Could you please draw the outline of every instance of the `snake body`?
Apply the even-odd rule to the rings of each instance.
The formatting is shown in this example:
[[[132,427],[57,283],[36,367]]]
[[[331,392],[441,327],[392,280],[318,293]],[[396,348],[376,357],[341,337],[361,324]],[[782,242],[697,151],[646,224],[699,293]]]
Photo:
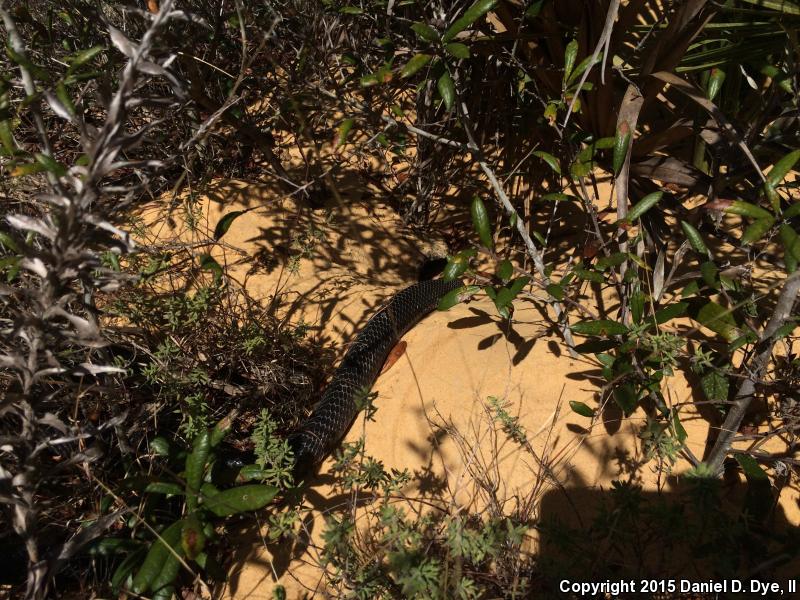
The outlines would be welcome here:
[[[306,473],[318,464],[336,447],[351,425],[360,409],[360,400],[368,394],[391,350],[403,335],[421,319],[433,310],[445,295],[463,285],[461,281],[428,280],[420,282],[397,293],[366,324],[347,351],[341,363],[312,413],[288,439],[295,461],[295,477]]]

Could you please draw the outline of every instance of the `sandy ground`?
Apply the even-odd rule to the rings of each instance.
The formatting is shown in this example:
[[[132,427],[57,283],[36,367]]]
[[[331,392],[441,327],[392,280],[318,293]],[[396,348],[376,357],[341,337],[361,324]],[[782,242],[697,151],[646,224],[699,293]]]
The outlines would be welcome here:
[[[537,514],[567,510],[572,502],[593,502],[610,488],[614,479],[635,479],[648,492],[669,492],[671,479],[658,472],[654,461],[639,469],[643,451],[637,435],[646,418],[641,408],[626,419],[615,406],[607,405],[594,422],[569,410],[572,399],[596,408],[602,383],[597,362],[586,357],[572,358],[547,322],[540,304],[518,300],[512,330],[504,331],[491,303],[485,297],[429,316],[405,336],[406,354],[376,381],[375,421],[358,420],[346,438],[351,442],[365,435],[366,451],[389,468],[409,469],[415,476],[403,493],[412,509],[419,509],[421,499],[456,508],[479,510],[489,501],[487,490],[476,484],[475,473],[487,473],[495,486],[494,497],[505,501],[510,512],[521,498],[536,501]],[[209,234],[224,213],[250,209],[236,220],[213,255],[228,265],[235,280],[266,305],[277,305],[290,323],[306,323],[318,343],[336,348],[338,357],[381,302],[415,280],[417,267],[430,240],[424,243],[410,235],[396,236],[399,223],[390,208],[351,197],[348,205],[313,211],[289,201],[281,202],[256,185],[221,184],[218,196],[226,201],[200,203],[198,231],[182,230],[184,239]],[[284,585],[289,598],[325,596],[317,551],[325,515],[337,513],[337,497],[329,482],[327,461],[305,495],[310,514],[311,546],[287,560],[289,546],[266,543],[256,526],[243,535],[223,598],[255,600],[272,598],[275,583]],[[525,429],[533,452],[526,451],[493,426],[489,398],[496,397]],[[702,457],[708,430],[706,421],[688,410],[681,414],[692,452]],[[665,382],[665,396],[673,403],[690,401],[694,392],[680,373]],[[786,487],[781,496],[781,511],[789,524],[800,525],[798,489]],[[680,461],[672,471],[678,475],[689,467]],[[163,234],[175,231],[163,220]]]

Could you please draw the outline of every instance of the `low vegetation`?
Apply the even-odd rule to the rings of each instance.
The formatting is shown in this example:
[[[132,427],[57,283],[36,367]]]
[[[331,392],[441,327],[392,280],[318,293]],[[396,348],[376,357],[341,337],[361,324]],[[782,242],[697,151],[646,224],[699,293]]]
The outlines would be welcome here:
[[[635,465],[579,524],[539,518],[549,489],[559,484],[542,462],[536,486],[514,504],[489,493],[483,510],[457,511],[444,495],[428,501],[406,496],[407,485],[420,474],[388,470],[359,444],[343,445],[332,472],[336,488],[350,500],[330,516],[318,554],[327,585],[341,596],[445,598],[523,597],[554,592],[558,577],[665,578],[680,557],[693,577],[769,576],[797,556],[797,528],[774,517],[781,490],[797,487],[800,364],[797,357],[800,238],[798,81],[800,5],[785,0],[658,1],[444,0],[278,0],[262,3],[149,0],[141,2],[0,2],[5,51],[0,79],[0,168],[4,215],[0,228],[0,546],[4,550],[0,581],[11,597],[209,597],[225,580],[232,541],[224,533],[243,514],[263,508],[271,541],[308,545],[302,484],[291,480],[291,455],[283,437],[311,408],[334,358],[308,341],[304,324],[283,320],[279,299],[264,308],[212,253],[244,211],[228,211],[209,233],[199,228],[201,198],[219,199],[221,177],[258,181],[309,206],[346,202],[344,177],[380,191],[409,228],[426,233],[447,227],[448,257],[444,277],[466,277],[469,285],[443,300],[442,311],[479,294],[490,298],[502,323],[510,323],[519,303],[538,302],[567,351],[595,359],[601,376],[597,404],[568,403],[589,426],[610,410],[647,415],[639,440],[649,462]],[[644,493],[634,472],[647,466],[671,478],[679,459],[689,464],[685,493],[668,502]],[[513,412],[500,397],[487,399],[485,427],[537,458]],[[716,432],[703,457],[689,451],[682,419],[698,411]],[[313,230],[285,255],[264,258],[292,271],[325,232]],[[155,235],[146,210],[155,203],[193,237]],[[662,388],[677,371],[695,383],[692,405],[675,404]],[[732,501],[720,483],[740,473],[747,481],[747,493]],[[492,468],[469,473],[475,490],[493,490]],[[431,424],[467,449],[471,441],[445,420]],[[531,551],[532,531],[548,552]],[[232,456],[252,463],[232,468]]]

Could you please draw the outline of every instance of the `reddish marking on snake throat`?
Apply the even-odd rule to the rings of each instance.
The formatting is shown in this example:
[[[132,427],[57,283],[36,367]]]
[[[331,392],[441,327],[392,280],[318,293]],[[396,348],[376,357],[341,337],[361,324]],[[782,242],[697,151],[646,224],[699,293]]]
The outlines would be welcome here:
[[[381,370],[380,374],[382,374],[390,369],[404,353],[407,346],[407,342],[403,341],[399,341],[392,349],[389,354]]]

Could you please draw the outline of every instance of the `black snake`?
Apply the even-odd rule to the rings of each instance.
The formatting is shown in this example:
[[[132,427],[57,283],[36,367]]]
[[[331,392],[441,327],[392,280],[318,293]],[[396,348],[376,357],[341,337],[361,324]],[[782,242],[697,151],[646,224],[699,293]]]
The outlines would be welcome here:
[[[392,297],[365,325],[347,351],[341,363],[312,413],[287,440],[293,452],[295,479],[310,471],[335,449],[353,422],[360,409],[358,400],[368,394],[391,350],[406,332],[435,308],[446,294],[463,286],[460,280],[447,281],[439,279],[420,282],[404,289]]]

